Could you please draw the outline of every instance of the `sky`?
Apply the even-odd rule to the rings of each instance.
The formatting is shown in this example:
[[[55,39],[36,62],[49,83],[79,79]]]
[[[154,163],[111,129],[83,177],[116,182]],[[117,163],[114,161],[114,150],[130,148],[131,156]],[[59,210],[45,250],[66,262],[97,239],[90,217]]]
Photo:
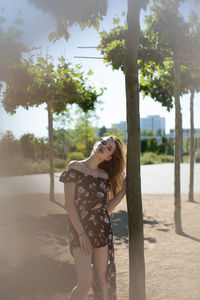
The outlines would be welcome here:
[[[107,87],[101,99],[103,104],[97,108],[96,112],[99,118],[97,123],[98,127],[105,126],[109,129],[113,123],[117,123],[126,120],[126,109],[125,78],[121,71],[113,71],[111,67],[104,64],[103,60],[79,58],[75,58],[75,56],[101,56],[99,52],[95,49],[79,49],[80,46],[97,46],[99,42],[99,34],[93,29],[86,28],[83,32],[78,26],[72,26],[69,31],[71,35],[67,43],[63,38],[54,43],[48,43],[48,34],[53,31],[55,23],[54,19],[49,15],[45,15],[40,11],[34,7],[29,5],[27,0],[0,0],[0,7],[4,7],[3,13],[7,20],[8,24],[12,24],[20,11],[24,22],[23,29],[23,40],[29,47],[34,46],[38,47],[41,54],[45,56],[47,53],[56,59],[62,55],[74,65],[78,64],[82,64],[85,71],[92,70],[93,74],[90,80],[98,91],[101,87]],[[0,106],[0,135],[2,136],[7,130],[11,130],[17,139],[25,133],[33,133],[36,137],[48,136],[47,125],[48,123],[45,105],[41,106],[27,110],[21,108],[17,109],[16,114],[11,116],[6,113],[2,106]],[[166,134],[170,129],[174,128],[175,122],[175,114],[174,109],[169,112],[159,104],[148,97],[144,98],[140,94],[140,117],[146,117],[149,115],[159,115],[166,118]],[[112,17],[120,16],[123,22],[122,12],[126,10],[126,0],[110,0],[109,3],[107,15],[102,22],[100,27],[100,31],[104,30],[108,31],[112,26]],[[181,98],[183,122],[183,128],[190,128],[189,100],[189,94]],[[196,94],[194,101],[194,118],[195,128],[200,128],[200,95]],[[185,3],[182,7],[182,11],[186,17],[194,3],[192,0]],[[141,27],[144,27],[143,20],[145,13],[143,10],[141,16]],[[74,116],[74,109],[72,108],[70,113]],[[67,123],[65,127],[67,129],[69,125]]]

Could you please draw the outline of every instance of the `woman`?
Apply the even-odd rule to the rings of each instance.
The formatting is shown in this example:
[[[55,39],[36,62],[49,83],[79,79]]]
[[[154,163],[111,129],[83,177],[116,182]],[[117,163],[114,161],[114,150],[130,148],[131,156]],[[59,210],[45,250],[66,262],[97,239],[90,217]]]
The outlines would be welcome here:
[[[124,197],[126,188],[124,171],[126,162],[126,148],[119,138],[112,136],[101,138],[94,146],[90,157],[85,160],[79,161],[71,161],[66,170],[60,175],[60,181],[64,183],[65,197],[65,205],[69,218],[69,230],[70,252],[74,258],[77,275],[77,284],[73,289],[70,295],[70,300],[80,300],[84,299],[90,288],[92,286],[94,294],[96,300],[116,300],[116,272],[114,260],[113,235],[109,215]]]

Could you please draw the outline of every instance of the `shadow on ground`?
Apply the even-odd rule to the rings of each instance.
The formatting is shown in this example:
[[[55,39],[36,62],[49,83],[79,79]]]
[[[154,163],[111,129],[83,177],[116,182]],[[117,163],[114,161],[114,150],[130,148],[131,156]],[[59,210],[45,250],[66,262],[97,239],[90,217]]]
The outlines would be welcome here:
[[[68,218],[67,214],[55,213],[37,217],[38,216],[26,215],[21,215],[17,221],[20,232],[26,234],[31,234],[35,235],[39,239],[43,239],[45,236],[45,239],[50,241],[51,238],[54,237],[59,245],[64,246],[68,245]]]
[[[185,232],[181,232],[183,233],[180,233],[180,235],[187,238],[197,242],[200,242],[200,239],[197,238],[187,234]]]
[[[112,224],[113,232],[116,242],[117,245],[119,245],[123,243],[128,244],[128,216],[126,211],[122,210],[121,210],[117,212],[110,215]],[[143,223],[146,224],[151,225],[149,226],[153,227],[159,224],[158,221],[154,220],[150,220],[144,219]],[[150,243],[155,243],[156,241],[156,239],[152,237],[144,237],[144,240],[146,240]]]

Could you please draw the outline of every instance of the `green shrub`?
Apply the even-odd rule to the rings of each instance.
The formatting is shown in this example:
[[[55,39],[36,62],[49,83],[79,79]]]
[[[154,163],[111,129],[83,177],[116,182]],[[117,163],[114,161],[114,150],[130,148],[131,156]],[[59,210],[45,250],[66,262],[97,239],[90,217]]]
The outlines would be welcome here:
[[[4,159],[0,159],[0,176],[12,176],[25,175],[43,173],[48,173],[49,171],[49,160],[47,159],[43,160],[39,160],[25,159],[19,155],[14,155],[11,157],[4,157]]]
[[[183,156],[183,162],[188,163],[189,163],[190,159],[190,156],[188,154],[184,153]]]
[[[200,152],[196,152],[198,153],[195,153],[195,162],[198,163],[200,162]]]
[[[62,169],[66,167],[66,160],[59,158],[55,158],[54,161],[54,165],[55,169]]]
[[[152,164],[156,163],[156,159],[157,155],[155,153],[151,152],[146,152],[142,154],[141,157],[141,164],[144,165],[148,164]]]
[[[156,138],[154,137],[150,137],[147,142],[147,148],[149,152],[156,152],[157,150],[158,143]]]
[[[170,155],[160,155],[159,157],[161,162],[164,163],[169,163],[174,162],[174,157]]]
[[[159,155],[153,152],[146,152],[141,155],[141,163],[142,165],[151,164],[165,163],[169,163],[174,161],[174,157],[170,155],[163,154],[159,154]]]
[[[141,138],[141,153],[143,153],[147,151],[148,141],[148,139],[147,138],[143,138],[142,140]]]

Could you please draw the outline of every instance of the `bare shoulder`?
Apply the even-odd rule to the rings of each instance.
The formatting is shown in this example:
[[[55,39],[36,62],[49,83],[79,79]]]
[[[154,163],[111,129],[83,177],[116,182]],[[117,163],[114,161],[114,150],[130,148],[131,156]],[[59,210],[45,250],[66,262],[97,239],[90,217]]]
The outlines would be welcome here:
[[[75,160],[73,160],[68,163],[70,164],[68,164],[66,169],[68,170],[72,168],[77,170],[80,171],[80,162]]]

